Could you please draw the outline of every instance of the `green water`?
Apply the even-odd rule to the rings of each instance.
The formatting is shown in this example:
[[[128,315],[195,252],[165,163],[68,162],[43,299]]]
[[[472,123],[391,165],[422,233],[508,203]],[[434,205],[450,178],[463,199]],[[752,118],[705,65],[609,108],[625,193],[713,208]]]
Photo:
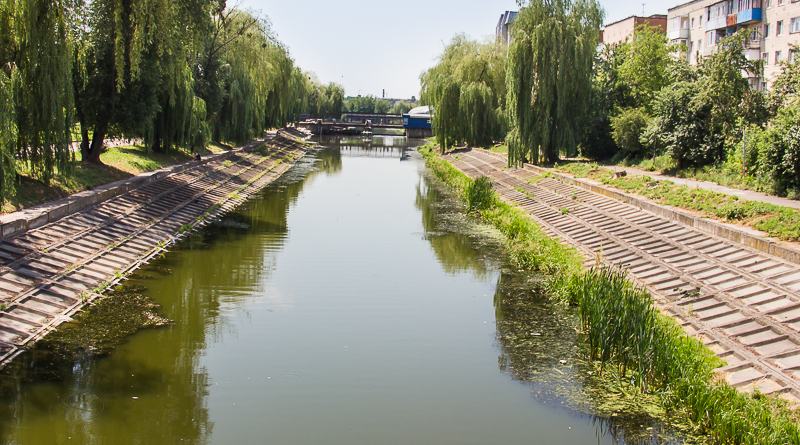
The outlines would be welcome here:
[[[331,143],[335,148],[311,153],[286,175],[222,222],[192,237],[129,281],[162,306],[158,312],[174,322],[170,326],[140,330],[104,356],[83,352],[59,361],[50,354],[29,354],[7,369],[0,396],[0,440],[16,444],[530,444],[602,444],[619,442],[624,433],[604,421],[564,408],[558,397],[538,397],[549,385],[537,376],[576,376],[574,369],[558,360],[576,355],[572,312],[535,300],[522,324],[512,302],[527,290],[508,283],[520,279],[507,270],[498,235],[461,217],[458,206],[424,170],[424,163],[398,139],[372,148]],[[580,387],[580,379],[566,379],[564,384]]]

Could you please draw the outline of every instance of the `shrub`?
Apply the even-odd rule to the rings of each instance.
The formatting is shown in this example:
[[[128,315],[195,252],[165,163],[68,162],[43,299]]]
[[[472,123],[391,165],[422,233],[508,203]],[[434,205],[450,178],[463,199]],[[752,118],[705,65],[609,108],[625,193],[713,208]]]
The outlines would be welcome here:
[[[644,147],[640,141],[642,135],[648,124],[650,118],[643,108],[626,108],[618,115],[611,118],[612,136],[621,153],[626,157],[638,157],[644,154]]]
[[[466,187],[466,199],[469,213],[487,209],[489,207],[494,203],[494,193],[492,189],[492,182],[490,178],[486,176],[480,176]]]

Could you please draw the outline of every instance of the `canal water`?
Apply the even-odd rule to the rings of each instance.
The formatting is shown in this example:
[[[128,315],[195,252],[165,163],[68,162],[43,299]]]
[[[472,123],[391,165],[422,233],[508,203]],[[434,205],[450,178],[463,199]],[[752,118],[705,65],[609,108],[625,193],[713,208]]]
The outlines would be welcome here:
[[[30,444],[595,444],[626,443],[624,427],[580,412],[564,391],[552,391],[550,385],[562,385],[582,394],[579,368],[572,366],[577,354],[574,313],[560,306],[551,306],[520,282],[530,283],[507,266],[498,234],[463,217],[461,205],[425,170],[423,160],[400,138],[386,137],[364,143],[359,140],[324,140],[328,148],[313,151],[288,173],[224,220],[201,231],[134,276],[126,288],[148,296],[160,305],[158,314],[173,321],[172,325],[140,330],[103,355],[77,347],[65,358],[46,350],[24,356],[4,371],[0,396],[0,439],[3,443]],[[637,443],[671,442],[640,434]],[[644,431],[658,431],[660,425],[635,422]]]

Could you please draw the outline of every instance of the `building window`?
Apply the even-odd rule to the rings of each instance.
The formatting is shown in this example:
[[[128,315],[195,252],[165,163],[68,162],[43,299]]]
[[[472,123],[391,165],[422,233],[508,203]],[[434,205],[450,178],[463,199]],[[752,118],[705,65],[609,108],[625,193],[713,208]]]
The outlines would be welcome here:
[[[779,6],[784,4],[785,0],[778,0],[778,4]]]
[[[766,8],[770,8],[772,5],[772,0],[766,0],[765,3]]]
[[[776,36],[778,36],[782,35],[783,31],[783,21],[778,21],[776,25]]]
[[[695,27],[695,20],[693,17],[691,20],[691,28],[694,29]]]
[[[770,35],[770,24],[766,24],[764,25],[763,38],[765,39],[769,37]]]
[[[782,59],[782,51],[776,51],[775,54],[775,62],[774,62],[776,65],[780,63]]]
[[[762,60],[763,60],[765,65],[767,65],[769,62],[769,53],[765,52],[766,53],[762,53]]]
[[[702,49],[703,41],[701,38],[698,42],[698,50]]]
[[[796,55],[795,51],[791,50],[789,50],[788,53],[788,63],[792,63],[794,60]]]
[[[800,17],[795,17],[797,18],[792,18],[790,22],[790,33],[795,33],[800,32]]]

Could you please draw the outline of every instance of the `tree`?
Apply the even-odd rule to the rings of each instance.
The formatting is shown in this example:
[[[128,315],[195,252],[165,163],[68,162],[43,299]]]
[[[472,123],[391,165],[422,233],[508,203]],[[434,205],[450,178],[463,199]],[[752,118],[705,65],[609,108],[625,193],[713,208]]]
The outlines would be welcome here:
[[[616,153],[618,148],[611,134],[612,130],[610,117],[621,109],[632,106],[635,102],[631,94],[630,87],[626,82],[621,81],[619,69],[624,62],[627,52],[626,43],[620,43],[609,45],[603,45],[594,61],[595,71],[592,82],[591,104],[588,110],[583,131],[583,138],[579,146],[581,155],[590,159],[604,159],[612,157]]]
[[[401,100],[401,101],[394,105],[394,106],[390,111],[391,114],[405,114],[409,112],[414,106],[413,104]]]
[[[617,115],[611,118],[612,136],[622,155],[626,157],[635,157],[643,154],[643,146],[640,140],[643,133],[649,121],[649,117],[643,108],[626,108]]]
[[[4,43],[12,47],[4,51],[11,60],[6,61],[5,75],[12,75],[13,83],[16,124],[16,157],[27,165],[33,176],[48,184],[57,170],[65,173],[70,169],[72,157],[70,128],[72,123],[73,103],[72,78],[72,41],[68,31],[65,15],[66,6],[63,1],[35,0],[5,1],[4,16],[11,19],[10,39]],[[14,162],[2,161],[4,170]]]
[[[375,113],[384,114],[388,113],[391,107],[390,103],[384,100],[377,100],[375,106]]]
[[[629,86],[631,94],[639,107],[644,107],[647,112],[651,112],[651,103],[656,93],[665,86],[673,82],[672,73],[672,65],[678,62],[670,55],[681,50],[679,45],[670,44],[665,34],[657,27],[652,27],[647,24],[642,24],[636,27],[632,42],[624,47],[626,52],[624,61],[619,67],[619,83]]]
[[[514,27],[514,38],[510,46],[507,73],[508,107],[511,123],[514,128],[508,138],[510,163],[531,162],[552,162],[558,159],[560,153],[574,155],[581,135],[582,121],[586,113],[586,104],[591,100],[593,65],[603,13],[596,0],[532,0],[528,6],[521,9]]]
[[[76,67],[75,92],[78,117],[83,137],[81,147],[82,161],[99,163],[104,141],[108,134],[142,138],[152,144],[155,139],[154,121],[161,110],[160,98],[165,85],[164,76],[169,74],[175,82],[186,81],[177,75],[179,58],[169,57],[176,46],[174,29],[180,21],[180,3],[169,0],[94,0],[91,5],[87,21],[89,32],[80,49],[82,53],[75,58],[81,63]],[[93,133],[91,143],[88,138],[90,129]]]
[[[720,132],[724,139],[739,134],[737,122],[742,119],[748,123],[759,123],[760,113],[746,113],[750,108],[744,106],[752,91],[748,79],[741,74],[748,73],[754,76],[760,76],[763,70],[763,60],[749,60],[745,55],[745,51],[749,43],[750,35],[749,30],[742,30],[731,36],[717,41],[717,50],[708,57],[702,59],[698,67],[698,72],[700,76],[701,91],[698,100],[711,103],[711,131]],[[724,158],[724,152],[720,150],[712,155],[718,159]]]
[[[681,81],[665,87],[657,93],[653,103],[654,116],[643,138],[651,141],[660,148],[665,148],[678,163],[679,169],[691,165],[703,165],[714,161],[714,153],[718,152],[724,141],[721,134],[712,131],[711,123],[712,105],[700,97],[701,85],[696,82]]]
[[[454,37],[439,58],[438,63],[420,76],[422,90],[421,103],[433,107],[432,123],[439,145],[445,148],[465,142],[469,145],[484,146],[504,136],[501,116],[504,112],[506,91],[505,78],[505,50],[495,42],[488,40],[482,43],[469,39],[463,33]]]

